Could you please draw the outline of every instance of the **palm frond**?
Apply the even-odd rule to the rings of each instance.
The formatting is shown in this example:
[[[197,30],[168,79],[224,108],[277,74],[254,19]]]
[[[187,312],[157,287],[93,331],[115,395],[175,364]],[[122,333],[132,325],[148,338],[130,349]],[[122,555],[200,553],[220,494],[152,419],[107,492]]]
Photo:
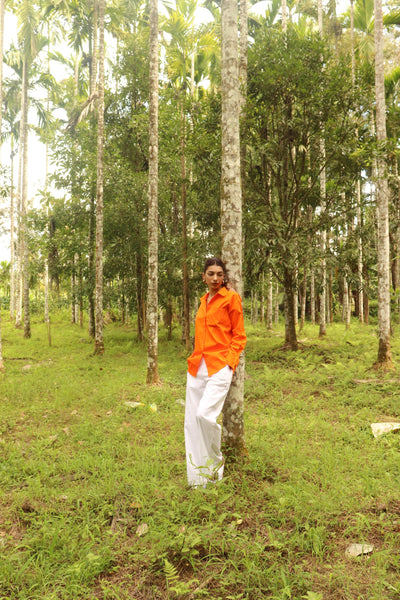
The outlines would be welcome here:
[[[400,67],[395,67],[390,73],[385,76],[385,92],[387,96],[392,95],[395,89],[396,85],[400,80]]]
[[[78,124],[83,121],[87,117],[89,113],[94,111],[96,107],[96,103],[98,95],[96,91],[81,105],[74,111],[69,121],[66,129],[70,131],[74,131]]]
[[[383,16],[383,22],[384,26],[399,25],[400,25],[400,9],[393,11]]]

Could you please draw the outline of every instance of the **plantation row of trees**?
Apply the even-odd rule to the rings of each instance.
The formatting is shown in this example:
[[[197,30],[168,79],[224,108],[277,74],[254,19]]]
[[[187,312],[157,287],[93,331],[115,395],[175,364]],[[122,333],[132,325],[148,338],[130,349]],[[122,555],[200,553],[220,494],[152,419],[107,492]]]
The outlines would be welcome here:
[[[301,326],[307,317],[319,325],[321,336],[336,313],[348,324],[352,309],[361,321],[369,320],[369,300],[379,301],[379,364],[390,365],[390,287],[393,308],[400,282],[400,200],[397,141],[400,129],[397,34],[398,14],[387,7],[385,18],[371,0],[357,0],[339,17],[334,0],[326,4],[271,2],[264,17],[249,16],[247,4],[241,1],[238,62],[240,119],[240,164],[233,184],[226,173],[236,154],[231,152],[232,139],[224,131],[224,115],[229,114],[231,73],[221,68],[221,24],[225,8],[216,1],[207,0],[208,23],[198,24],[196,0],[178,0],[160,15],[152,4],[157,47],[150,43],[151,13],[148,3],[104,0],[48,2],[20,1],[9,7],[1,0],[0,10],[14,10],[18,20],[18,46],[3,51],[8,75],[2,77],[2,135],[12,147],[11,163],[3,166],[4,205],[9,213],[11,257],[8,287],[10,317],[30,336],[30,301],[35,287],[45,299],[45,318],[48,322],[50,299],[69,297],[72,322],[82,322],[86,311],[96,351],[103,352],[102,317],[104,308],[123,319],[135,314],[138,340],[145,336],[149,293],[156,288],[149,304],[163,309],[168,328],[177,314],[185,345],[190,347],[190,327],[201,280],[199,274],[205,255],[222,253],[232,271],[234,284],[241,290],[241,274],[235,246],[243,247],[244,294],[254,302],[263,301],[267,325],[272,327],[273,301],[283,290],[287,344],[296,350],[299,320]],[[46,146],[53,169],[46,168],[46,184],[40,193],[41,207],[32,208],[27,193],[28,137],[33,127]],[[232,200],[240,184],[244,234],[241,240],[242,215]],[[59,82],[54,75],[57,61],[70,73]],[[155,266],[157,279],[148,289],[148,278]],[[158,82],[157,107],[154,103],[154,76]],[[59,50],[62,39],[68,39],[68,52]],[[154,72],[154,50],[160,59]],[[153,88],[148,74],[153,64]],[[226,3],[225,15],[235,14]]]

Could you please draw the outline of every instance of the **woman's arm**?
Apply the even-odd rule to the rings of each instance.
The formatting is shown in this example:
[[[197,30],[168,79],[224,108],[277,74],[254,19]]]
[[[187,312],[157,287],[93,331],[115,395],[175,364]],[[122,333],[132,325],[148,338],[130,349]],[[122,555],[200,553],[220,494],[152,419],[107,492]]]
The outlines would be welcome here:
[[[227,363],[232,369],[234,371],[238,365],[240,356],[245,347],[247,340],[244,327],[244,321],[242,303],[239,294],[234,293],[229,308],[229,314],[231,322],[232,338],[227,359]]]

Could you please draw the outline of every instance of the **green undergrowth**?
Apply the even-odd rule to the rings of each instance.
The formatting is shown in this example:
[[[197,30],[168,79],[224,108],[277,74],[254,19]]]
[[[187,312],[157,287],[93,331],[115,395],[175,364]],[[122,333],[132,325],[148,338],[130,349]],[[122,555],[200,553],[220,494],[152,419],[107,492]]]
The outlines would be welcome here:
[[[399,330],[393,332],[394,369],[384,374],[373,369],[378,347],[376,328],[353,323],[347,332],[341,323],[329,326],[326,338],[318,339],[318,327],[307,325],[299,335],[300,346],[296,354],[284,348],[282,327],[268,332],[263,325],[247,325],[245,400],[245,425],[248,460],[229,469],[223,482],[195,492],[186,487],[183,430],[186,356],[177,335],[169,342],[160,330],[159,365],[161,385],[146,386],[146,347],[137,342],[133,326],[106,325],[104,356],[93,356],[94,345],[83,328],[71,325],[61,315],[53,319],[51,347],[43,323],[33,323],[30,341],[3,318],[2,331],[5,372],[0,375],[0,600],[109,600],[222,599],[394,600],[400,597],[400,557],[398,552],[400,531],[400,437],[394,432],[374,439],[370,423],[400,420]],[[353,559],[345,554],[351,543],[372,545],[373,552]]]

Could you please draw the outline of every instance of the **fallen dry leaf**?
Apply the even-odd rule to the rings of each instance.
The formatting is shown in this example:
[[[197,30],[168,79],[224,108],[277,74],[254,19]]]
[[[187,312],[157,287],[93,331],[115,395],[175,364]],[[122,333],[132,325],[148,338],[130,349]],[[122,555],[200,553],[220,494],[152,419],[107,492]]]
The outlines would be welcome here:
[[[361,555],[365,555],[369,554],[373,552],[374,546],[372,546],[374,545],[354,543],[356,544],[352,544],[346,549],[345,553],[347,556],[356,557]]]
[[[140,406],[143,406],[143,403],[141,402],[130,401],[126,401],[125,404],[127,406],[131,408],[136,408]]]
[[[384,423],[372,423],[371,426],[372,432],[375,438],[391,431],[395,431],[400,429],[400,423],[391,422],[388,422]]]
[[[146,523],[143,523],[137,527],[136,531],[136,535],[139,537],[143,536],[144,535],[148,532],[149,527],[148,526]]]

